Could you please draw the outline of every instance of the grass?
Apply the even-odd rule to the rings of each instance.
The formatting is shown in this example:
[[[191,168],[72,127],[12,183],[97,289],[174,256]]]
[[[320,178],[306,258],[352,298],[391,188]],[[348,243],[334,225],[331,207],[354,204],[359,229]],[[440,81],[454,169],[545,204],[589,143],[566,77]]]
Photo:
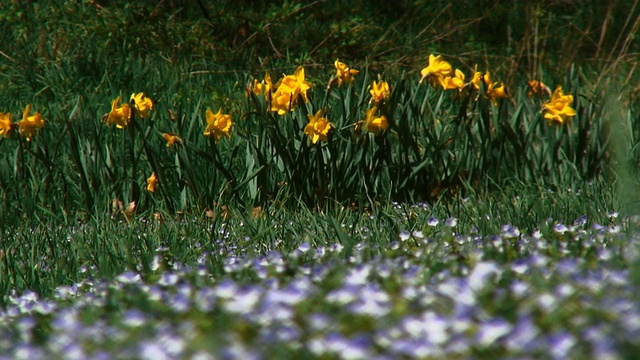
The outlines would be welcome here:
[[[177,219],[169,214],[145,212],[126,222],[124,215],[114,218],[106,214],[89,222],[79,222],[74,225],[57,223],[54,218],[26,221],[17,227],[8,228],[3,236],[7,245],[3,256],[1,288],[8,292],[31,290],[50,296],[57,286],[78,282],[88,275],[100,278],[111,278],[129,269],[139,271],[143,274],[154,273],[147,267],[159,249],[164,247],[168,262],[187,264],[193,263],[204,253],[215,253],[216,240],[221,236],[230,243],[255,256],[275,248],[284,253],[290,253],[303,242],[316,246],[327,246],[329,241],[334,241],[349,249],[361,238],[368,238],[372,249],[384,249],[402,232],[420,231],[429,233],[429,218],[441,219],[456,218],[459,223],[456,228],[460,233],[499,234],[503,225],[508,224],[528,233],[561,222],[586,217],[587,225],[596,224],[608,225],[612,199],[603,200],[603,190],[592,184],[583,189],[560,189],[556,192],[549,189],[528,190],[523,196],[507,189],[501,193],[482,198],[474,197],[430,204],[414,204],[396,203],[378,206],[363,212],[349,207],[341,207],[321,215],[300,203],[296,210],[274,206],[258,210],[247,210],[241,207],[226,208],[227,218],[186,214]],[[212,274],[222,276],[223,257],[207,265]]]
[[[32,4],[13,2],[0,12],[0,44],[0,112],[13,114],[0,139],[0,293],[0,350],[10,358],[498,358],[625,358],[637,352],[639,261],[637,255],[638,161],[636,39],[638,4],[632,0],[606,4],[522,2],[469,5],[465,2],[401,2],[392,8],[379,2],[319,1],[303,5],[296,2],[223,2],[214,10],[207,2],[145,1],[125,5],[104,1],[58,3],[46,1]],[[463,87],[445,91],[437,75],[418,82],[432,52],[466,75]],[[561,124],[548,124],[543,110],[556,86],[562,87],[576,113]],[[46,120],[29,141],[16,125],[27,103]],[[314,113],[333,123],[325,139],[314,143],[305,131]],[[337,57],[359,71],[353,82],[338,85],[332,63]],[[117,119],[110,103],[118,96],[136,115]],[[206,110],[230,115],[233,123],[230,132],[207,117]],[[142,92],[154,102],[147,118],[145,102],[130,103],[128,94]],[[370,92],[373,81],[389,83],[390,91],[376,99]],[[542,80],[551,91],[535,95],[527,80]],[[280,78],[309,90],[277,90]],[[175,145],[167,146],[165,132],[181,137]],[[146,189],[152,172],[158,181],[153,192]],[[104,122],[130,121],[122,130]],[[209,124],[220,137],[202,135]],[[272,91],[267,90],[266,72],[272,77]],[[477,70],[485,80],[472,81]]]

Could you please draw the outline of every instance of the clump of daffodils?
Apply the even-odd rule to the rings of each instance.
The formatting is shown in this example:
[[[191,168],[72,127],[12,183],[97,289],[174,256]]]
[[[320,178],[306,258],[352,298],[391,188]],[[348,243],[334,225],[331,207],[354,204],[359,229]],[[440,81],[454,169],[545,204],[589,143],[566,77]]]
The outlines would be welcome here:
[[[479,91],[483,86],[485,91],[484,93],[495,105],[496,99],[507,97],[507,93],[503,84],[491,80],[491,74],[488,72],[484,73],[475,71],[469,83],[465,82],[465,74],[459,69],[454,69],[450,63],[444,60],[441,55],[437,55],[430,54],[427,67],[421,69],[421,77],[419,81],[421,83],[426,80],[430,83],[433,88],[441,87],[444,90],[456,90],[461,91],[468,86],[472,87],[475,91]]]
[[[135,93],[131,95],[129,103],[120,104],[121,97],[119,96],[111,102],[111,111],[102,118],[109,125],[115,125],[116,127],[121,129],[127,127],[130,123],[134,116],[138,118],[146,118],[150,117],[150,111],[153,110],[154,106],[152,99],[143,95],[145,94],[141,92],[136,94]]]
[[[428,62],[428,66],[421,70],[421,78],[419,82],[421,83],[426,79],[434,88],[439,85],[446,89],[446,79],[448,77],[450,78],[453,72],[451,64],[444,60],[441,55],[434,56],[436,55],[430,54]]]
[[[270,76],[267,72],[263,81],[259,82],[255,79],[252,90],[255,95],[263,94],[267,102],[270,111],[283,115],[295,109],[295,106],[300,98],[304,103],[308,102],[307,91],[313,86],[305,78],[305,72],[304,67],[299,66],[292,75],[284,75],[274,87]]]
[[[28,104],[23,111],[23,116],[21,120],[14,123],[12,120],[12,114],[8,112],[6,113],[0,112],[0,135],[4,138],[9,138],[15,133],[15,129],[18,129],[18,133],[23,136],[26,140],[30,142],[34,136],[38,133],[39,129],[43,128],[45,124],[45,120],[42,115],[38,112],[31,114],[31,104]]]

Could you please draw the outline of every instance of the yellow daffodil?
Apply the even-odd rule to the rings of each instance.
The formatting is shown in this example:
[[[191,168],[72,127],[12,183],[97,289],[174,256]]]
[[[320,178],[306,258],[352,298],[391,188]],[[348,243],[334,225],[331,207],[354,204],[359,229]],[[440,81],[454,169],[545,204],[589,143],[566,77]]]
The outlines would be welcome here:
[[[257,80],[259,79],[254,79],[253,85],[251,86],[249,90],[255,95],[258,96],[262,93],[263,85],[262,83]],[[246,94],[250,95],[250,91]]]
[[[373,108],[366,110],[366,117],[364,121],[363,121],[365,125],[368,132],[372,132],[375,136],[379,136],[381,133],[387,129],[389,125],[387,119],[384,115],[380,116],[376,116],[377,108],[373,106]]]
[[[157,177],[154,171],[149,178],[147,180],[147,188],[146,186],[147,191],[154,193],[156,188],[158,181]]]
[[[374,79],[371,86],[370,92],[373,101],[377,104],[384,102],[390,95],[390,88],[387,82],[383,81],[377,82]]]
[[[284,91],[277,91],[271,95],[270,104],[270,108],[272,112],[276,112],[280,115],[284,115],[289,111],[293,111],[294,107],[292,93]]]
[[[444,90],[448,90],[455,89],[462,90],[463,86],[464,88],[465,82],[464,84],[465,77],[464,73],[460,70],[459,69],[455,69],[455,75],[452,77],[445,77],[443,83]]]
[[[254,78],[254,82],[252,88],[253,93],[257,96],[261,94],[263,94],[268,98],[270,94],[273,87],[272,81],[269,72],[266,72],[264,79],[262,82],[258,82],[258,80]]]
[[[470,82],[473,86],[475,90],[479,90],[481,86],[481,82],[483,81],[483,76],[482,72],[474,71],[474,73]]]
[[[452,66],[448,62],[444,61],[441,55],[435,56],[431,54],[428,61],[428,66],[421,70],[421,75],[420,84],[423,80],[427,79],[434,88],[438,85],[441,85],[445,89],[445,78],[450,77],[453,71]]]
[[[0,135],[1,135],[5,138],[9,137],[10,134],[13,129],[14,125],[11,121],[11,113],[4,113],[0,112]]]
[[[503,84],[500,84],[500,86],[497,86],[498,83],[491,83],[488,89],[487,90],[487,94],[491,100],[495,102],[496,98],[503,98],[507,97],[507,94],[505,88]]]
[[[142,92],[137,94],[132,94],[130,100],[132,100],[135,105],[136,118],[149,118],[149,111],[153,110],[153,101],[147,97]]]
[[[497,99],[498,98],[502,98],[507,97],[506,91],[505,90],[504,85],[500,84],[500,86],[498,82],[493,82],[491,81],[490,72],[485,73],[485,80],[488,85],[487,88],[487,95],[493,100]]]
[[[107,125],[115,124],[117,128],[122,128],[127,127],[131,118],[131,110],[130,105],[126,103],[121,106],[119,105],[120,97],[118,97],[112,101],[111,107],[111,111],[107,115],[106,121]]]
[[[564,95],[563,91],[561,86],[558,86],[554,92],[549,102],[543,105],[545,113],[543,118],[547,119],[549,125],[552,125],[553,123],[562,124],[566,122],[570,123],[572,117],[576,115],[576,111],[570,106],[573,102],[573,95]]]
[[[293,75],[286,75],[280,80],[277,91],[275,92],[288,93],[290,94],[294,101],[297,100],[298,96],[302,96],[305,103],[308,102],[307,91],[311,88],[311,84],[305,80],[305,74],[304,67],[300,66],[295,71]]]
[[[490,72],[486,72],[485,74],[476,71],[472,78],[471,83],[476,90],[479,90],[483,82],[485,86],[485,92],[486,96],[490,98],[494,104],[497,104],[496,99],[499,98],[503,98],[507,97],[507,94],[504,85],[497,82],[492,82]]]
[[[36,134],[38,128],[44,127],[45,120],[42,118],[41,114],[37,112],[30,116],[29,113],[31,109],[31,105],[30,104],[25,107],[23,114],[23,119],[18,122],[19,133],[25,136],[27,141],[31,141],[32,137]]]
[[[182,144],[182,140],[178,135],[171,133],[163,133],[163,137],[167,143],[166,146],[169,147],[170,147],[176,144]]]
[[[341,62],[336,58],[334,65],[336,72],[335,78],[337,79],[338,85],[342,85],[342,83],[349,83],[353,82],[355,78],[354,75],[358,75],[359,71],[354,69],[349,68],[345,63]]]
[[[300,66],[295,71],[293,75],[286,75],[278,82],[276,92],[270,95],[270,105],[271,111],[278,112],[279,115],[283,115],[288,111],[293,111],[295,103],[300,96],[305,103],[308,102],[307,91],[311,88],[311,84],[305,80],[305,76],[304,67]]]
[[[226,114],[222,114],[221,108],[215,115],[211,110],[207,109],[206,112],[206,117],[207,125],[205,130],[203,134],[206,136],[212,136],[216,142],[223,136],[230,138],[230,131],[233,124],[231,117],[231,115]]]
[[[329,131],[333,128],[333,124],[329,122],[326,118],[322,117],[322,110],[320,110],[314,115],[308,115],[309,121],[303,132],[309,136],[313,144],[317,143],[319,141],[327,142],[328,136]]]
[[[551,95],[551,91],[548,86],[545,85],[542,81],[536,80],[531,80],[527,83],[528,85],[530,90],[526,94],[530,97],[535,96],[533,95],[539,96],[543,94]]]
[[[295,77],[302,96],[305,103],[306,103],[308,102],[307,91],[311,88],[312,84],[305,80],[305,74],[304,67],[300,66],[295,70],[294,75]]]

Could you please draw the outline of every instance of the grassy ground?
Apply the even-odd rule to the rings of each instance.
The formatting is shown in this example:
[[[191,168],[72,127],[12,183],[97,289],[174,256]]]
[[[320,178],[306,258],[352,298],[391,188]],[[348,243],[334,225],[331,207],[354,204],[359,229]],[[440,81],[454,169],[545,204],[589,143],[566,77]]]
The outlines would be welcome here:
[[[0,324],[0,351],[8,358],[383,358],[626,358],[638,352],[640,261],[638,257],[638,89],[637,61],[639,4],[631,0],[599,5],[588,2],[395,2],[371,1],[266,2],[147,1],[11,2],[0,9],[0,228]],[[442,78],[425,70],[430,54],[438,55],[466,76],[457,87],[446,90]],[[555,86],[561,86],[575,115],[545,119]],[[338,58],[359,71],[352,82],[338,83],[334,61]],[[318,113],[334,128],[314,139],[307,126]],[[372,81],[389,83],[390,93],[371,93]],[[550,88],[537,94],[528,80],[540,80]],[[281,80],[298,85],[297,90],[279,91]],[[143,92],[152,102],[129,96]]]

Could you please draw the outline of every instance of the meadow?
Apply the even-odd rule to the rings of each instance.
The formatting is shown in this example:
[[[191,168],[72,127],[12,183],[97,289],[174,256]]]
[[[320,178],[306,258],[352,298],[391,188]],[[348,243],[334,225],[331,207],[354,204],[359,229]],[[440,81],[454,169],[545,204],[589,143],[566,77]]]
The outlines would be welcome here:
[[[401,1],[392,5],[382,1],[145,1],[86,1],[8,1],[0,10],[0,359],[175,359],[251,359],[628,358],[640,351],[640,260],[639,256],[640,193],[638,188],[640,85],[638,70],[640,3],[629,0],[600,5],[589,2]]]

